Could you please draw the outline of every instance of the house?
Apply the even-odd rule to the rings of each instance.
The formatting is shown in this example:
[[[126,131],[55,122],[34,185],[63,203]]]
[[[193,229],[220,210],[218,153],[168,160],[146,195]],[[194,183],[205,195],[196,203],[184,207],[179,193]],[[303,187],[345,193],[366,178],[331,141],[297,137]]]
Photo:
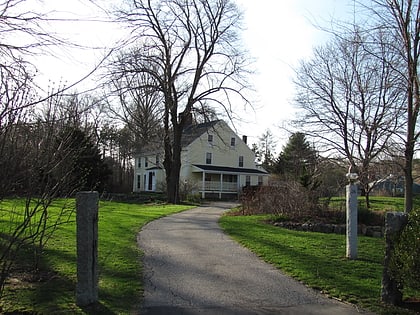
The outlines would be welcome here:
[[[191,124],[184,128],[182,142],[180,181],[181,185],[188,186],[192,193],[199,193],[202,198],[217,198],[221,199],[237,197],[245,186],[253,186],[266,184],[268,180],[268,173],[255,164],[255,153],[248,147],[246,135],[241,139],[222,119],[199,124]],[[164,191],[165,183],[165,171],[163,167],[164,150],[162,144],[155,144],[141,150],[135,157],[134,185],[133,190],[137,192],[144,191]]]
[[[405,181],[403,176],[396,176],[390,175],[385,178],[374,182],[369,184],[372,188],[371,195],[374,196],[404,196],[405,186]],[[413,182],[412,190],[413,188],[413,194],[420,194],[420,184]]]

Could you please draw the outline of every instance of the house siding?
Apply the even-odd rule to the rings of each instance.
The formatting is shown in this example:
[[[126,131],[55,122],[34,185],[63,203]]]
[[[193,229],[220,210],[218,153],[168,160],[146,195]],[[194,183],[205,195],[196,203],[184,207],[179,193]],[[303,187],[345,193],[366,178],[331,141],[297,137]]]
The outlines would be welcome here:
[[[258,185],[267,181],[267,176],[263,176],[264,180],[261,183],[261,178],[262,174],[249,175],[238,172],[222,173],[224,172],[212,172],[199,169],[196,165],[224,166],[239,169],[249,169],[253,170],[257,169],[255,163],[255,155],[243,140],[235,134],[229,126],[223,121],[219,121],[210,128],[184,146],[181,152],[181,160],[180,181],[187,183],[196,193],[200,192],[204,198],[206,189],[209,196],[216,188],[218,181],[224,190],[223,193],[237,195],[247,183],[247,176],[250,176],[249,185]],[[158,182],[165,182],[165,174],[162,165],[151,165],[154,156],[156,156],[157,152],[140,155],[136,157],[136,166],[133,191],[146,191],[151,187],[146,187],[143,178],[149,176],[152,168],[154,168],[157,183],[154,188],[157,191],[161,191]],[[207,153],[211,153],[211,164],[206,163]],[[147,156],[149,164],[146,168],[144,161]],[[138,185],[138,174],[143,181]],[[138,158],[142,158],[141,163],[138,163]],[[240,157],[242,157],[242,162],[240,167]],[[163,162],[163,152],[161,152],[162,160]],[[235,182],[229,182],[235,178]],[[220,192],[215,195],[221,196]],[[148,185],[148,177],[146,183]]]

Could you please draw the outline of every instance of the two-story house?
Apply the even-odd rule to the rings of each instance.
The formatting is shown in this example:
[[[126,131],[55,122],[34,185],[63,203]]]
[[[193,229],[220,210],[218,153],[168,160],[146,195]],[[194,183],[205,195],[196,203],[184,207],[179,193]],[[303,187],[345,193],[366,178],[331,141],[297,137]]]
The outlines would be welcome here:
[[[241,139],[222,119],[206,123],[192,124],[186,127],[183,132],[182,144],[180,181],[188,183],[192,190],[191,193],[200,193],[202,198],[228,198],[237,197],[244,186],[253,186],[266,184],[268,180],[268,173],[263,169],[255,164],[255,154],[247,145],[245,136]],[[134,191],[162,191],[165,184],[165,171],[163,167],[163,160],[164,154],[162,145],[154,144],[139,152],[135,157],[135,166]]]

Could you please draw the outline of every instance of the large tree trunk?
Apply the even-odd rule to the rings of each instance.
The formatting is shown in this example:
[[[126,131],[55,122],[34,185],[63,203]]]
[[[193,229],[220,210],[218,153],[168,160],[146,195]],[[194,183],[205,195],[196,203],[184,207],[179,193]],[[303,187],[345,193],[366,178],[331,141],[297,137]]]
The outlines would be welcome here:
[[[404,156],[405,154],[404,176],[405,174],[405,190],[404,194],[405,200],[404,209],[406,213],[412,212],[413,204],[413,183],[412,168],[414,152],[415,140],[415,128],[417,120],[417,112],[418,104],[415,104],[416,100],[418,103],[418,87],[416,82],[417,74],[416,70],[413,67],[413,63],[410,58],[410,62],[408,66],[409,70],[409,80],[407,104],[407,131]]]
[[[164,165],[166,174],[167,196],[167,202],[173,204],[180,204],[179,191],[179,183],[181,163],[181,151],[182,127],[180,124],[174,125],[173,136],[172,142],[170,141],[170,137],[166,137],[165,144],[165,156]]]
[[[178,204],[180,203],[179,192],[179,183],[181,163],[180,160],[180,154],[181,150],[174,147],[173,158],[172,164],[171,167],[170,172],[167,172],[166,178],[167,190],[167,202],[170,203],[174,204]]]
[[[408,138],[406,146],[407,145],[405,152],[405,160],[404,173],[405,177],[404,198],[404,211],[407,213],[411,212],[411,211],[413,207],[413,184],[412,167],[414,151],[413,147],[414,146],[409,144],[410,138],[409,140]]]

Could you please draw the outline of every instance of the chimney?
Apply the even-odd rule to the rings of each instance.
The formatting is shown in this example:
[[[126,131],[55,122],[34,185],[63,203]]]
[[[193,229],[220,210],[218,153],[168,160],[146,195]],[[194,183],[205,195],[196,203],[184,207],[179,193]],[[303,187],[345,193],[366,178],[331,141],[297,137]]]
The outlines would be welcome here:
[[[188,113],[186,114],[183,112],[178,115],[179,124],[183,118],[185,120],[183,128],[185,129],[193,124],[193,117],[192,113]]]
[[[242,137],[243,142],[246,144],[247,144],[247,137],[248,136],[244,135]]]

